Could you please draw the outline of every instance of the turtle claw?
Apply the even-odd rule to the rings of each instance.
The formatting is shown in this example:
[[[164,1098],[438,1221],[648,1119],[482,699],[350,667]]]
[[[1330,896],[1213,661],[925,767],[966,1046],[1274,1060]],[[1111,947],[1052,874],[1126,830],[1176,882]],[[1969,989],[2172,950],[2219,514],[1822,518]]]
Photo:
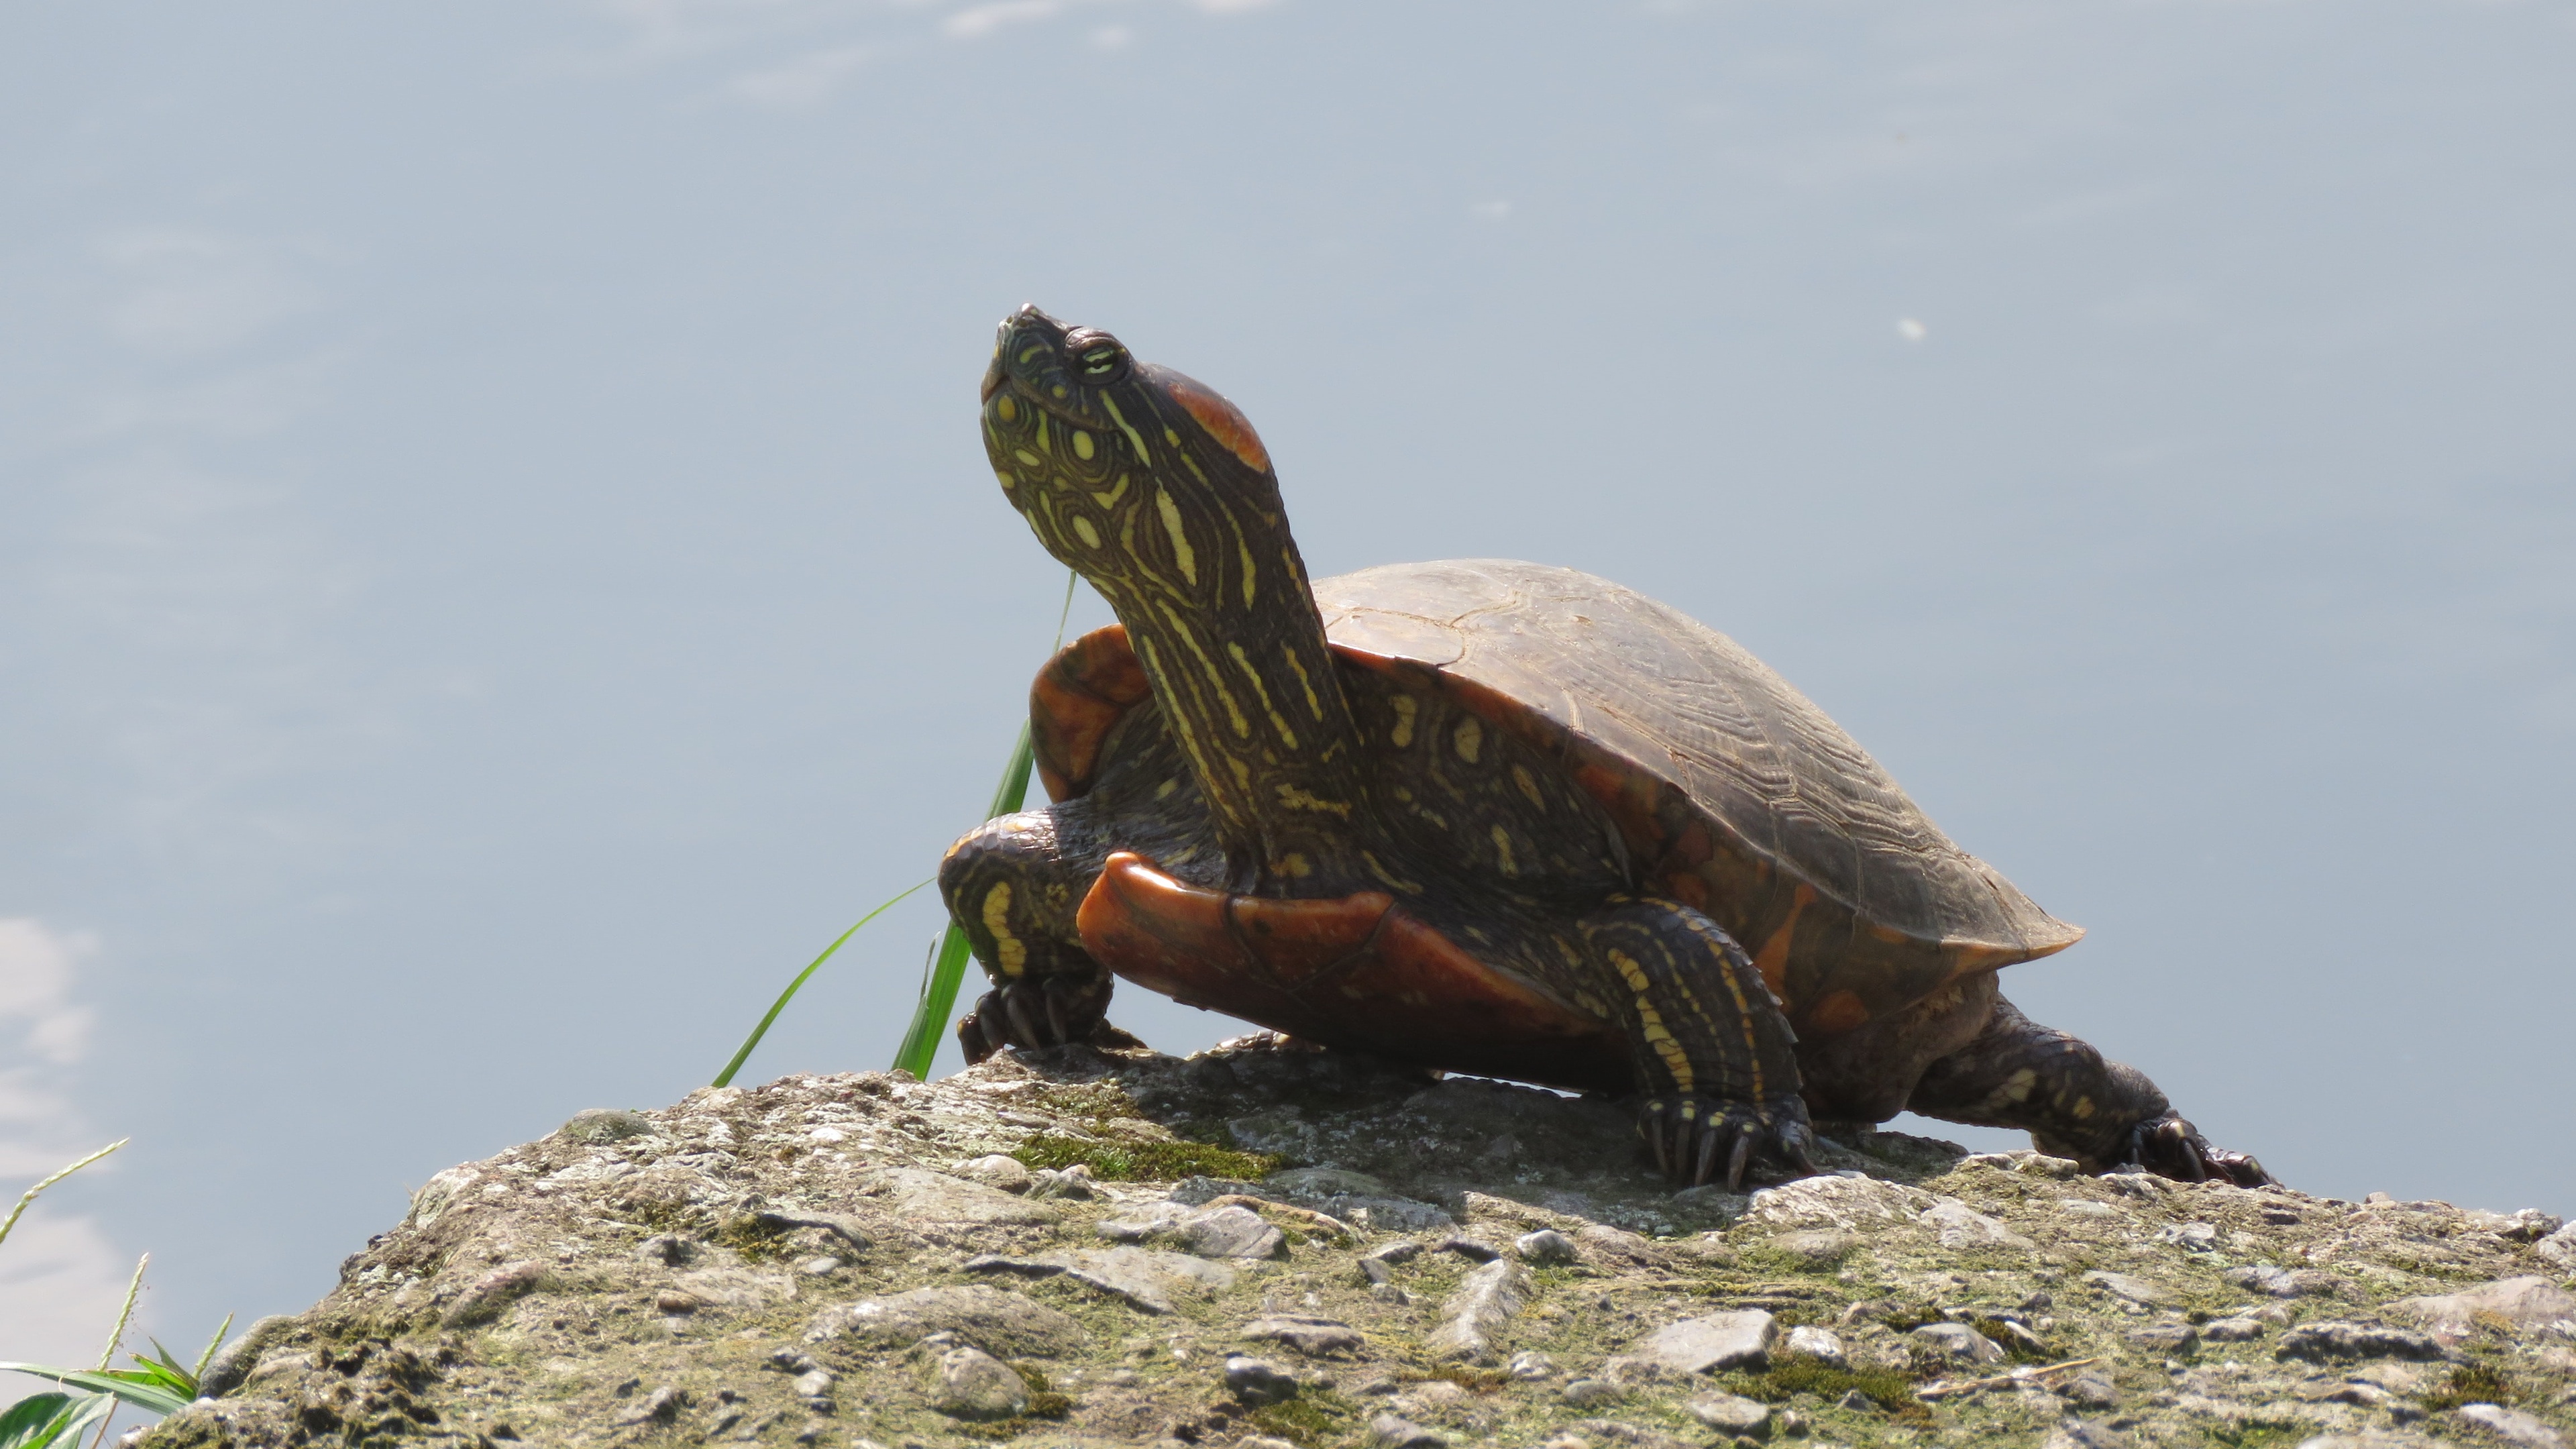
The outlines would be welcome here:
[[[1761,1104],[1729,1103],[1696,1094],[1650,1097],[1640,1104],[1640,1133],[1645,1137],[1659,1171],[1679,1189],[1705,1185],[1719,1179],[1721,1167],[1727,1192],[1739,1191],[1758,1150],[1767,1145],[1779,1157],[1813,1174],[1809,1148],[1812,1138],[1803,1101],[1795,1097]]]
[[[1006,1048],[1042,1050],[1097,1038],[1104,1031],[1115,1031],[1106,1025],[1105,1014],[1113,978],[1104,973],[1092,978],[1055,975],[1006,981],[983,995],[972,1012],[958,1022],[957,1035],[968,1063],[978,1064]]]
[[[2190,1122],[2173,1112],[2138,1123],[2124,1136],[2120,1166],[2135,1166],[2172,1179],[2196,1183],[2215,1180],[2251,1188],[2277,1182],[2251,1155],[2214,1148]]]

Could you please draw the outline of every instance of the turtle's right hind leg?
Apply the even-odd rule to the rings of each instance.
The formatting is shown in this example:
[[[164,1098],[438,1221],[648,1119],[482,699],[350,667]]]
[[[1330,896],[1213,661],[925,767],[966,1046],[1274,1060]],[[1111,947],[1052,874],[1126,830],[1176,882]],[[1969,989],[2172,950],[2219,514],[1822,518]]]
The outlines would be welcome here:
[[[1082,848],[1088,833],[1079,827],[1080,801],[991,819],[952,845],[939,870],[939,890],[953,920],[960,926],[992,985],[956,1029],[967,1061],[977,1064],[1007,1046],[1034,1050],[1085,1041],[1122,1044],[1128,1040],[1104,1019],[1115,980],[1082,948],[1074,914],[1100,867],[1095,851]]]

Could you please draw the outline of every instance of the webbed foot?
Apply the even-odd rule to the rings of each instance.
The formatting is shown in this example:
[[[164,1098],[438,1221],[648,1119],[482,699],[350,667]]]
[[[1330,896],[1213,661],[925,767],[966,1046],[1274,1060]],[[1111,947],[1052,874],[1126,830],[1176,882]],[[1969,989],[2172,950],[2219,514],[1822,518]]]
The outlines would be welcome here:
[[[1088,977],[1060,974],[1007,981],[982,995],[974,1010],[958,1022],[957,1035],[968,1063],[979,1064],[1007,1046],[1036,1051],[1094,1039],[1104,1032],[1117,1032],[1104,1021],[1114,978],[1102,972]]]
[[[1651,1095],[1640,1103],[1639,1130],[1651,1147],[1658,1167],[1679,1189],[1711,1183],[1722,1169],[1727,1191],[1738,1191],[1757,1151],[1767,1146],[1775,1156],[1811,1175],[1818,1171],[1809,1155],[1814,1136],[1803,1100],[1795,1096],[1762,1103],[1727,1102],[1697,1093]]]
[[[2138,1166],[2156,1174],[2185,1182],[2221,1181],[2248,1188],[2277,1182],[2252,1155],[2215,1148],[2190,1122],[2170,1111],[2138,1123],[2123,1137],[2118,1166]]]

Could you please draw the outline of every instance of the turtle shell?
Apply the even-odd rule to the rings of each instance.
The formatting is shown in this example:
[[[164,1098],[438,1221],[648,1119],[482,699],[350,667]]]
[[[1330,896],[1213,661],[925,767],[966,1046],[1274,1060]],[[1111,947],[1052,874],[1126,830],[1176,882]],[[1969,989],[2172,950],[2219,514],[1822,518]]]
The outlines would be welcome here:
[[[1639,887],[1701,908],[1746,946],[1802,1036],[1832,1036],[1903,1009],[1952,980],[2059,951],[2082,936],[1947,838],[1866,752],[1810,701],[1733,640],[1646,596],[1579,571],[1505,560],[1460,560],[1383,566],[1318,581],[1313,588],[1331,646],[1345,661],[1439,693],[1558,761],[1623,831]],[[1077,641],[1041,676],[1032,702],[1041,770],[1058,800],[1083,790],[1109,726],[1146,694],[1143,675],[1114,626]]]

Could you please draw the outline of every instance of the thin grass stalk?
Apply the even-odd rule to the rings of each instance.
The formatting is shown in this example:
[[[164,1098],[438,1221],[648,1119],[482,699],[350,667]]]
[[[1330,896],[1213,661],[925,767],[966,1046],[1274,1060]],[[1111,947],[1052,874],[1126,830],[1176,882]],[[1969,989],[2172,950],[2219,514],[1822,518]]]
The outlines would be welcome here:
[[[151,1255],[147,1252],[140,1258],[131,1280],[110,1339],[102,1353],[96,1372],[103,1374],[110,1370],[114,1355],[128,1326]]]
[[[970,953],[969,942],[953,918],[942,935],[933,966],[895,1059],[894,1067],[925,1081],[941,1041],[947,1031]],[[1030,726],[1024,722],[985,819],[1016,813],[1023,808],[1033,767],[1033,743]],[[1070,569],[1050,658],[1060,650],[1077,577]]]
[[[8,1235],[24,1212],[41,1193],[81,1169],[116,1151],[129,1142],[129,1138],[118,1140],[44,1178],[25,1191],[5,1218],[0,1220],[0,1242],[5,1242]]]
[[[861,928],[893,906],[932,882],[924,879],[882,903],[845,931],[788,984],[733,1057],[710,1084],[718,1088],[728,1086],[767,1031],[808,979]]]

